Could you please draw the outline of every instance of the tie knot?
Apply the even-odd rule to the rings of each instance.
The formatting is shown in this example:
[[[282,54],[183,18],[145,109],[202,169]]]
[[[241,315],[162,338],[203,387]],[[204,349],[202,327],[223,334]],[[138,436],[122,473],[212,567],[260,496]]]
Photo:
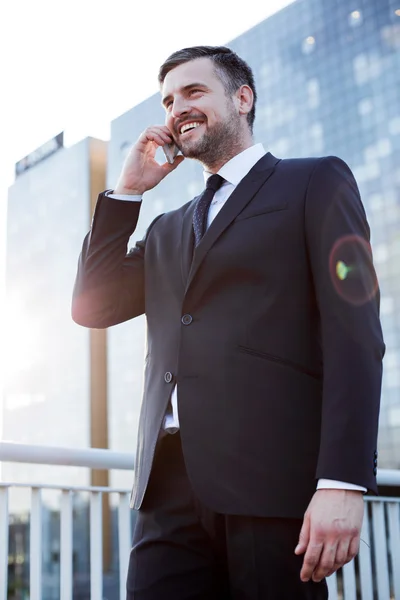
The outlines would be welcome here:
[[[210,189],[215,193],[222,185],[225,180],[223,177],[217,174],[212,174],[207,180],[206,185],[206,189]]]

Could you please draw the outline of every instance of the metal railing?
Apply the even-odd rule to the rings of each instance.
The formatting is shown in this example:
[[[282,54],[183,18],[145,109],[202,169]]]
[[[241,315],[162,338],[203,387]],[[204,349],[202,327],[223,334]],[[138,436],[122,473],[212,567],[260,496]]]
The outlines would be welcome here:
[[[30,600],[42,600],[42,522],[42,489],[58,489],[61,494],[60,529],[60,600],[72,600],[73,592],[72,538],[73,524],[73,493],[86,492],[90,494],[90,600],[103,600],[102,543],[102,494],[118,494],[118,510],[119,589],[120,600],[125,600],[125,585],[131,542],[129,491],[125,489],[90,487],[56,486],[37,484],[4,482],[0,484],[0,599],[7,598],[9,521],[9,489],[13,487],[31,488],[30,529]],[[328,578],[329,600],[400,600],[400,498],[384,497],[365,497],[366,508],[361,537],[360,553],[355,560],[345,566],[342,570]],[[0,461],[31,463],[46,465],[78,466],[99,469],[134,470],[134,455],[99,449],[73,449],[24,445],[7,442],[0,442]],[[378,470],[378,485],[383,486],[400,486],[400,470]]]

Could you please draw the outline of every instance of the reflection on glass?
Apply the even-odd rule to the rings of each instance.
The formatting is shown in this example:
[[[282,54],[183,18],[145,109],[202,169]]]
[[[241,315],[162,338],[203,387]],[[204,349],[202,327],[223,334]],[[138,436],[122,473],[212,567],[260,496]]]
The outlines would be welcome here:
[[[355,10],[350,13],[349,18],[349,24],[354,27],[355,26],[361,25],[363,20],[361,11],[357,10]]]
[[[309,54],[314,51],[316,42],[314,37],[312,36],[308,36],[303,42],[302,46],[302,50],[304,54]]]

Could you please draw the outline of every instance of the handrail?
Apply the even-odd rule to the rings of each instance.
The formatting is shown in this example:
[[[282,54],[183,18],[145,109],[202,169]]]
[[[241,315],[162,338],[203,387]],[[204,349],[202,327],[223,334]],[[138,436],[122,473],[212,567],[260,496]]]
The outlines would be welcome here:
[[[10,462],[33,463],[45,465],[77,466],[100,469],[133,470],[135,462],[134,454],[113,451],[108,449],[90,448],[74,448],[47,446],[31,445],[2,441],[0,444],[0,461],[5,462]],[[388,469],[378,469],[377,477],[378,485],[385,486],[400,486],[400,470]]]
[[[378,469],[377,474],[377,479],[378,485],[383,486],[400,486],[400,470],[388,469]]]
[[[5,462],[10,462],[33,463],[45,465],[74,466],[86,467],[96,469],[104,469],[133,470],[135,462],[134,454],[118,452],[106,449],[92,448],[72,448],[48,446],[31,445],[2,441],[0,444],[0,461]]]

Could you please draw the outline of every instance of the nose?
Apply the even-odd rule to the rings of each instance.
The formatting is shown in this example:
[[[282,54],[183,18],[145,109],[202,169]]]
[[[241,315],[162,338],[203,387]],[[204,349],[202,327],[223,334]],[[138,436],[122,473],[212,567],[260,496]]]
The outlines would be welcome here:
[[[190,108],[187,103],[185,98],[180,98],[178,97],[174,99],[171,112],[171,116],[174,118],[180,118],[189,112]]]

